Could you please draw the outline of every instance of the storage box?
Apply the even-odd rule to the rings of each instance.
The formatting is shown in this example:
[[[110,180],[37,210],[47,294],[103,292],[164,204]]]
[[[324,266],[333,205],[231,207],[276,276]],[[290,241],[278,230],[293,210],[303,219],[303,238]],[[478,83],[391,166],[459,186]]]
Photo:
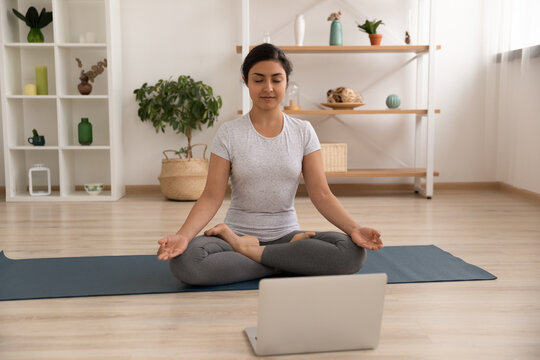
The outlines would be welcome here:
[[[347,171],[347,143],[321,143],[322,151],[323,163],[323,167],[325,172],[343,172]]]

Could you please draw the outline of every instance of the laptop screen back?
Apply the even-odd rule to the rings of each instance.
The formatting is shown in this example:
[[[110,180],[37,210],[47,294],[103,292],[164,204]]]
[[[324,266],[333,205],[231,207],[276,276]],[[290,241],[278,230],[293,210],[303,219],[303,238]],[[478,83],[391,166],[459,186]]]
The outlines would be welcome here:
[[[378,345],[383,307],[386,281],[386,274],[372,274],[358,275],[347,275],[262,279],[260,285],[257,336],[257,354],[277,354],[374,348]]]

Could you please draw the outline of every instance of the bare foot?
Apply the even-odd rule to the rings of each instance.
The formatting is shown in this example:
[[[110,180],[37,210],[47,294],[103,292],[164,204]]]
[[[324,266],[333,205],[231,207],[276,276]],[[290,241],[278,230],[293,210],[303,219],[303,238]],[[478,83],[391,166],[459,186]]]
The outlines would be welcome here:
[[[314,237],[316,234],[315,232],[307,232],[303,233],[299,233],[294,235],[290,242],[292,242],[303,239],[310,238]]]
[[[255,261],[260,262],[264,246],[260,246],[259,240],[253,236],[237,236],[226,224],[222,223],[217,225],[210,229],[206,230],[204,234],[207,236],[217,236],[228,242],[235,251],[244,255]]]

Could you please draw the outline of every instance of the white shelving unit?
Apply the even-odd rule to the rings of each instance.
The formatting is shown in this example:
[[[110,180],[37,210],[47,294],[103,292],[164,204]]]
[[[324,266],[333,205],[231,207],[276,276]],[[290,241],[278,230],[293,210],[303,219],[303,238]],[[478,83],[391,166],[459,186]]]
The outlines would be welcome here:
[[[3,125],[6,201],[98,201],[117,200],[126,194],[122,176],[121,155],[121,62],[120,9],[119,0],[1,0],[0,5],[0,68],[2,121]],[[45,38],[45,43],[28,43],[26,39],[29,28],[12,14],[12,7],[24,14],[30,6],[53,12],[53,22],[42,30]],[[41,163],[51,169],[52,195],[36,197],[28,194],[28,170],[34,163]],[[80,95],[78,89],[80,70],[75,60],[78,56],[83,61],[83,70],[88,70],[100,60],[107,58],[107,69],[92,82],[93,89],[90,95]],[[47,65],[48,73],[48,95],[23,96],[24,84],[35,83],[35,66]],[[93,127],[93,143],[88,146],[79,145],[77,127],[82,117],[88,117]],[[105,191],[96,196],[88,195],[84,190],[83,183],[105,183]],[[47,146],[32,146],[27,141],[35,127],[45,138]],[[91,43],[80,42],[89,32],[95,40]]]
[[[276,45],[288,54],[333,54],[337,56],[349,54],[375,53],[384,54],[398,54],[409,53],[417,55],[417,80],[416,109],[344,110],[313,109],[285,112],[294,115],[371,115],[402,114],[415,115],[415,153],[414,166],[410,168],[382,169],[349,169],[343,172],[326,172],[327,177],[351,178],[374,177],[414,177],[414,191],[420,193],[428,199],[432,199],[434,178],[439,173],[434,170],[434,135],[435,115],[440,113],[440,109],[435,109],[434,95],[435,91],[435,51],[441,48],[435,44],[435,6],[436,0],[419,0],[419,16],[418,33],[422,33],[423,27],[427,27],[429,40],[427,45],[365,46],[284,46]],[[242,44],[236,48],[237,53],[241,53],[244,60],[252,46],[250,42],[250,0],[242,0]],[[249,111],[251,102],[248,89],[244,86],[242,92],[242,110],[238,113],[245,113]],[[424,76],[427,76],[427,88],[423,88]],[[425,5],[429,6],[429,15],[424,14]],[[424,97],[427,97],[427,107],[422,106]],[[422,128],[424,120],[426,127],[425,136]],[[427,72],[423,63],[427,60]],[[420,158],[422,154],[426,155],[424,161]],[[425,142],[425,149],[420,148]]]

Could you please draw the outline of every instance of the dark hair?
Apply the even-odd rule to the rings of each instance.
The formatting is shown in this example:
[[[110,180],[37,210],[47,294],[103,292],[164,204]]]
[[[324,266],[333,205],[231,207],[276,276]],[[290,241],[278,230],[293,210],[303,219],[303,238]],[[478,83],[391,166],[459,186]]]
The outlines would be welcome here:
[[[248,79],[248,75],[251,68],[257,63],[263,61],[272,60],[280,62],[286,74],[287,83],[288,85],[289,76],[292,71],[292,64],[281,49],[271,44],[267,43],[263,43],[255,47],[249,52],[244,61],[242,65],[242,73],[247,85]]]

